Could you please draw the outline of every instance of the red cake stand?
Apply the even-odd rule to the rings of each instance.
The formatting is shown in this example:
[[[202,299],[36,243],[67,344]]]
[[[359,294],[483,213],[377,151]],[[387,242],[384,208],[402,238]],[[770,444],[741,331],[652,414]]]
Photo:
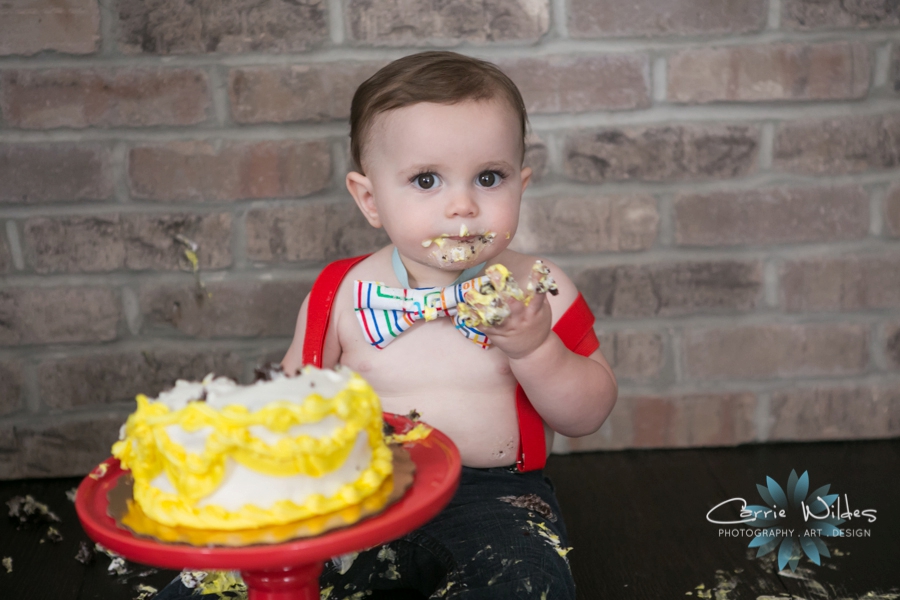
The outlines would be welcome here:
[[[76,509],[83,528],[93,540],[128,559],[144,564],[173,569],[239,570],[248,588],[248,600],[319,600],[318,578],[327,558],[375,546],[401,536],[429,521],[450,501],[458,485],[462,463],[457,448],[447,436],[435,429],[427,438],[404,445],[416,466],[415,480],[402,498],[380,513],[346,528],[331,531],[317,537],[299,539],[281,544],[240,547],[200,547],[165,543],[133,535],[130,531],[119,528],[107,512],[108,504],[107,494],[125,473],[115,458],[108,459],[83,480],[77,491]],[[385,420],[401,432],[411,423],[404,417],[385,413]]]

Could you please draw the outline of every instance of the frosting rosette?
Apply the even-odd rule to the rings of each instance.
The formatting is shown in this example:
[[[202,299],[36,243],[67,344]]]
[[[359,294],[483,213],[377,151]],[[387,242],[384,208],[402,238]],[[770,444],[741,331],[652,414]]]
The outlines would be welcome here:
[[[136,411],[129,416],[112,451],[134,478],[134,499],[146,515],[161,524],[204,529],[231,530],[283,524],[337,511],[357,504],[377,491],[392,473],[392,455],[383,438],[381,405],[376,394],[365,380],[348,369],[327,370],[305,367],[297,377],[280,377],[244,387],[226,378],[208,377],[201,382],[178,381],[173,389],[152,400],[139,394]]]

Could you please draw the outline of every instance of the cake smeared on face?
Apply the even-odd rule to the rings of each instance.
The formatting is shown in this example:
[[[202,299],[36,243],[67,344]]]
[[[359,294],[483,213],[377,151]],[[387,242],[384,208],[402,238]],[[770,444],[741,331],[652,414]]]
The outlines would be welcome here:
[[[432,255],[441,267],[463,262],[474,262],[484,248],[493,243],[497,233],[489,231],[478,234],[470,234],[466,225],[462,223],[458,234],[443,233],[435,238],[423,240],[422,246],[426,248],[435,246]]]
[[[482,284],[479,289],[466,292],[465,296],[466,302],[456,307],[468,327],[476,328],[485,326],[494,327],[499,326],[511,313],[507,300],[511,298],[528,305],[536,293],[558,294],[558,287],[550,274],[550,270],[539,259],[533,266],[524,292],[505,266],[498,264],[492,265],[485,270],[485,275],[489,278],[489,282]]]

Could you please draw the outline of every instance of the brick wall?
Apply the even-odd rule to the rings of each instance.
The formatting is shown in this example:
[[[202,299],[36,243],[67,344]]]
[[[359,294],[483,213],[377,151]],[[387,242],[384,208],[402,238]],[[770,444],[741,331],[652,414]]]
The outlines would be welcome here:
[[[154,394],[178,377],[199,377],[210,371],[246,378],[258,360],[279,359],[288,345],[298,305],[324,262],[373,249],[386,241],[359,217],[341,184],[349,163],[346,118],[354,86],[387,61],[422,48],[447,47],[497,62],[521,85],[534,130],[527,154],[537,176],[525,199],[518,246],[557,260],[577,282],[598,316],[597,330],[621,383],[621,399],[609,421],[593,437],[558,441],[557,450],[733,444],[752,441],[866,438],[900,435],[900,12],[896,2],[816,0],[489,0],[477,3],[427,0],[58,0],[0,3],[0,479],[82,473],[105,455],[137,392]],[[185,253],[187,240],[197,244],[200,287]]]

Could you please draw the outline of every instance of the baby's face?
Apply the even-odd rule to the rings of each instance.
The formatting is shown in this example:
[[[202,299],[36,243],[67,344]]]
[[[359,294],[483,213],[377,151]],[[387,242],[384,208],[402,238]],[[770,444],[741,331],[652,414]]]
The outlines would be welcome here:
[[[517,226],[522,192],[527,185],[531,170],[521,168],[521,139],[519,123],[511,108],[499,100],[463,102],[451,105],[421,103],[383,113],[374,120],[365,153],[366,175],[371,183],[372,197],[381,224],[404,257],[429,266],[447,270],[458,271],[495,257],[508,246]]]

